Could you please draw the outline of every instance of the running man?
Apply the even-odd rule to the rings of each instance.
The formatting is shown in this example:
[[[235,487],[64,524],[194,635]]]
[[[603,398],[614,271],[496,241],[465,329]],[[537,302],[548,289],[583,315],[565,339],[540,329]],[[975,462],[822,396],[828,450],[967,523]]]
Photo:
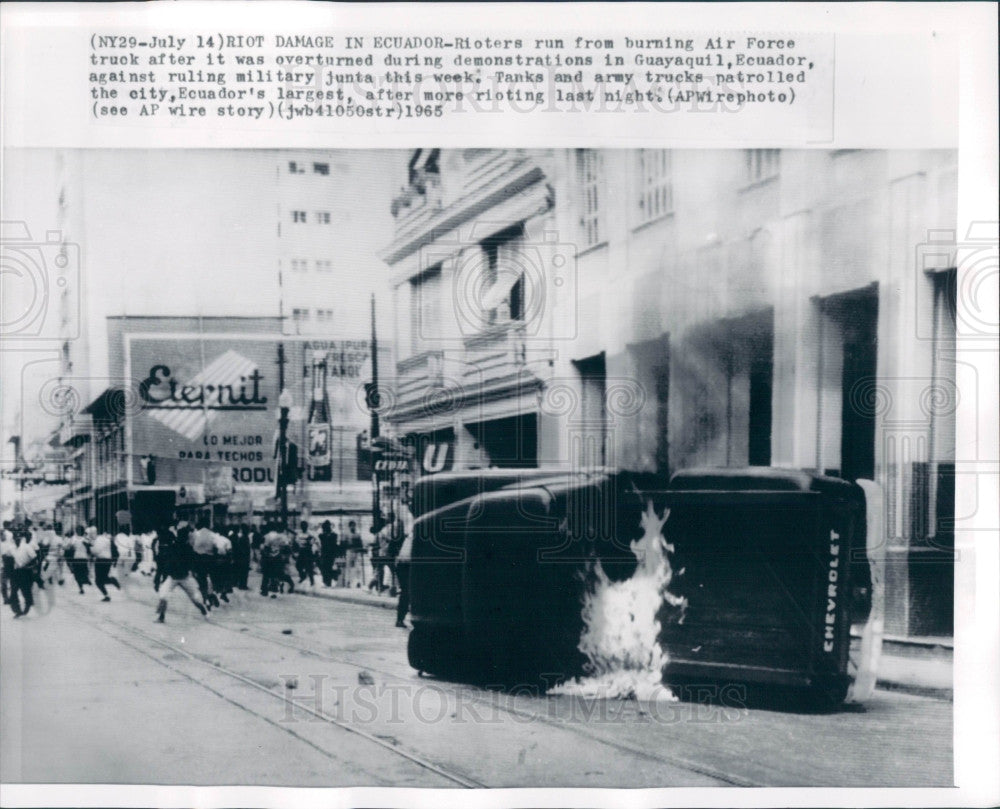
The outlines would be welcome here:
[[[28,614],[33,604],[32,587],[37,577],[37,545],[32,541],[30,529],[25,528],[14,532],[14,539],[15,547],[13,553],[14,564],[13,579],[13,587],[10,597],[10,605],[16,619]]]
[[[157,622],[164,623],[168,604],[168,597],[176,588],[182,590],[203,616],[208,616],[208,610],[203,600],[198,582],[192,574],[192,566],[195,561],[193,550],[188,542],[175,536],[168,526],[162,526],[157,532],[158,562],[158,574],[162,573],[165,588],[157,605]]]
[[[221,606],[219,600],[213,589],[213,584],[211,578],[217,552],[216,535],[209,527],[209,518],[203,514],[197,518],[197,529],[191,535],[190,543],[194,553],[194,560],[192,571],[197,580],[206,604],[211,607]]]
[[[77,526],[75,536],[67,543],[64,553],[68,561],[71,572],[78,586],[80,595],[84,594],[84,585],[91,585],[88,567],[88,563],[90,548],[83,526]]]
[[[211,578],[213,590],[225,602],[229,602],[228,595],[232,590],[232,560],[233,556],[231,540],[222,534],[213,532],[215,543],[215,556],[212,561],[211,572]]]
[[[102,602],[111,602],[110,598],[105,585],[110,584],[121,590],[120,584],[116,577],[112,576],[111,572],[118,559],[117,547],[110,534],[106,532],[102,532],[96,536],[90,551],[94,558],[95,583],[98,589],[103,594]]]

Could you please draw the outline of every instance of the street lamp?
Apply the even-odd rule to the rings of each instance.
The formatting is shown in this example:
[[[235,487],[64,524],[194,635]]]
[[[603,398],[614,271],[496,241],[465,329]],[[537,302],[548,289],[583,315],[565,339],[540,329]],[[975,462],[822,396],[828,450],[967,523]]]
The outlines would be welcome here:
[[[287,389],[282,389],[278,399],[279,411],[278,423],[279,429],[279,458],[276,494],[279,500],[282,530],[287,529],[288,513],[287,481],[288,477],[287,463],[288,457],[288,445],[287,432],[289,421],[289,412],[293,405],[293,397]]]

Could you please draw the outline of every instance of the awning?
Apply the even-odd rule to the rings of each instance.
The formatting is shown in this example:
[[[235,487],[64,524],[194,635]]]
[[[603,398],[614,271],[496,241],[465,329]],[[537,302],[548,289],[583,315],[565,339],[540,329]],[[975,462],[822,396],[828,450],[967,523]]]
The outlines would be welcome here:
[[[109,387],[103,391],[81,412],[91,415],[96,422],[113,423],[124,419],[123,402],[124,402],[122,389],[118,387]]]
[[[512,269],[499,269],[497,282],[482,295],[481,306],[483,311],[487,312],[497,308],[510,294],[513,287],[523,276],[523,272]]]
[[[441,149],[417,149],[411,161],[410,167],[412,171],[416,172],[421,170],[432,173],[438,172],[438,160]]]

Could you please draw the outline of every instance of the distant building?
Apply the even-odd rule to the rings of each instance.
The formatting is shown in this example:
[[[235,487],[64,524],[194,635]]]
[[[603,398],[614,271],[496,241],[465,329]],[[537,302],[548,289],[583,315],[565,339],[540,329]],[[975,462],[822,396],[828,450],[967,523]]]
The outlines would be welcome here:
[[[81,409],[76,431],[66,433],[65,444],[73,449],[76,471],[72,493],[61,504],[64,522],[84,523],[94,518],[102,528],[114,526],[126,512],[136,528],[147,529],[180,508],[208,508],[249,516],[277,510],[276,445],[282,375],[292,402],[287,438],[294,446],[297,481],[289,487],[291,511],[318,515],[368,511],[371,503],[371,478],[358,475],[357,444],[368,423],[368,411],[359,406],[370,363],[368,341],[316,341],[282,335],[280,318],[116,317],[108,321],[110,384]],[[310,468],[308,421],[310,393],[322,382],[310,376],[318,361],[328,366],[326,396],[331,437],[324,461],[325,475],[319,479]]]
[[[410,153],[406,185],[393,202],[397,233],[382,255],[392,269],[399,354],[396,395],[389,418],[400,436],[416,444],[426,470],[513,465],[606,465],[667,474],[686,467],[764,465],[798,467],[882,484],[887,505],[887,632],[908,636],[952,633],[956,367],[955,358],[956,269],[947,236],[956,223],[957,155],[952,151],[427,150]]]
[[[383,199],[390,193],[386,166],[393,164],[394,152],[367,151],[299,150],[267,153],[275,165],[275,200],[278,217],[276,246],[280,279],[280,306],[287,334],[340,336],[345,339],[368,329],[370,294],[384,289],[385,269],[375,253],[391,233],[391,221]]]
[[[347,472],[312,489],[324,491],[321,508],[360,502],[360,493],[346,494],[342,486],[356,482],[358,437],[368,424],[363,395],[355,395],[370,373],[370,294],[385,284],[385,268],[374,253],[389,232],[388,177],[380,168],[387,153],[337,151],[211,150],[111,152],[59,150],[51,154],[55,225],[67,250],[78,248],[83,260],[79,282],[62,288],[55,303],[60,317],[52,319],[51,385],[42,390],[43,408],[31,418],[47,418],[81,469],[73,483],[72,512],[94,518],[120,501],[128,477],[109,467],[111,454],[123,464],[121,453],[107,448],[121,433],[113,413],[104,412],[101,399],[126,381],[119,333],[153,328],[195,335],[218,326],[225,331],[249,330],[294,338],[288,343],[287,384],[303,412],[307,410],[315,351],[324,353],[331,397],[330,449]],[[175,486],[168,460],[160,456],[156,465],[159,486]],[[302,446],[306,440],[304,419],[290,425]],[[198,176],[198,193],[192,194],[191,175]],[[59,392],[59,401],[50,403],[50,390]]]

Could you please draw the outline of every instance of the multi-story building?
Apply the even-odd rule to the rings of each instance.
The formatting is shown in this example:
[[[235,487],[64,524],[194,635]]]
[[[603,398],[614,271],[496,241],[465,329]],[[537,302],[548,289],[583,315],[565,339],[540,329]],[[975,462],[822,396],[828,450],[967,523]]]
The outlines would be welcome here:
[[[294,151],[268,153],[275,165],[275,199],[277,214],[277,255],[280,278],[280,307],[287,334],[337,336],[349,340],[368,330],[370,295],[384,290],[386,270],[375,254],[391,233],[391,218],[384,201],[390,192],[389,175],[384,169],[392,153],[369,151]]]
[[[905,635],[951,633],[956,380],[954,251],[946,242],[956,223],[956,153],[947,151],[695,151],[578,149],[553,151],[419,150],[409,158],[407,188],[393,203],[397,232],[382,256],[391,266],[400,354],[391,420],[399,434],[418,444],[425,469],[497,465],[598,464],[665,474],[692,466],[784,465],[879,482],[886,495],[888,631]]]
[[[560,262],[571,271],[572,246],[558,242],[550,168],[545,157],[517,151],[427,149],[414,152],[406,168],[408,183],[392,204],[397,223],[396,236],[381,256],[391,266],[394,291],[394,327],[398,357],[396,394],[387,416],[401,437],[414,444],[425,471],[483,466],[531,466],[558,459],[557,430],[542,430],[541,396],[544,382],[553,376],[553,338],[560,313],[560,273],[550,271]]]

